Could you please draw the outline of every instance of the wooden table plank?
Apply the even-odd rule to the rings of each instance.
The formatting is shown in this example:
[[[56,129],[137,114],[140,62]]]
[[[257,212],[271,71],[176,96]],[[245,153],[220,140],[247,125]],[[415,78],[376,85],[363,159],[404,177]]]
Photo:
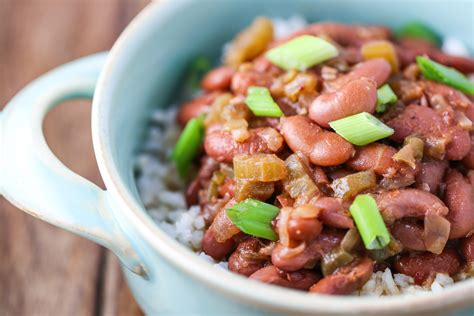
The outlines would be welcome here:
[[[138,315],[138,310],[123,282],[116,262],[107,257],[107,252],[95,244],[35,219],[16,209],[0,197],[0,315]],[[46,71],[63,63],[88,54],[109,49],[120,32],[130,20],[148,1],[141,0],[0,0],[0,106],[5,105],[8,100],[27,83]],[[92,152],[90,126],[90,105],[84,102],[72,102],[73,106],[61,106],[48,115],[44,128],[48,143],[63,162],[77,172],[96,183],[102,184]]]

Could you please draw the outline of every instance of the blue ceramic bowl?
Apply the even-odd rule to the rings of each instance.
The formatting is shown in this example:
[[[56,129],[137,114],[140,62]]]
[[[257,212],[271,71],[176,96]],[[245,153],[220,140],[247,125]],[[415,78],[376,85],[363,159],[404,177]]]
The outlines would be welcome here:
[[[429,315],[445,313],[464,308],[466,315],[474,313],[465,309],[474,303],[474,280],[458,283],[441,292],[415,296],[397,296],[380,298],[362,297],[340,297],[313,295],[258,283],[213,267],[158,229],[144,209],[136,189],[132,168],[134,157],[144,134],[149,115],[154,108],[164,106],[172,100],[181,75],[189,61],[198,54],[218,56],[223,44],[258,15],[287,17],[296,14],[304,15],[309,21],[328,20],[385,24],[394,27],[414,19],[426,22],[444,35],[454,35],[473,48],[473,1],[379,1],[293,0],[181,1],[152,3],[131,23],[108,54],[104,53],[78,60],[46,74],[23,89],[9,104],[0,116],[1,192],[6,198],[25,211],[44,220],[95,241],[109,248],[121,259],[126,277],[136,299],[147,314],[174,315],[269,315],[277,314],[300,315]],[[94,90],[92,124],[95,153],[107,190],[102,190],[69,170],[50,152],[42,134],[41,123],[47,111],[63,100],[80,97],[92,97]]]

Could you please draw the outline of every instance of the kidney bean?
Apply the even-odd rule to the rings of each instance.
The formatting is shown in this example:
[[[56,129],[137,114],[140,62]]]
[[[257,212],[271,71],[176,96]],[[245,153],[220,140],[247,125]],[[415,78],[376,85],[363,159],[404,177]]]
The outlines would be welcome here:
[[[310,241],[314,239],[321,233],[322,229],[322,223],[316,218],[304,218],[300,216],[294,211],[292,211],[288,220],[287,229],[290,240],[301,241]],[[303,205],[298,208],[313,208],[313,205]]]
[[[369,280],[373,272],[374,263],[370,258],[366,257],[361,259],[355,260],[351,263],[338,269],[332,274],[325,277],[315,284],[309,289],[310,293],[326,294],[331,295],[343,295],[350,294],[359,289]]]
[[[404,187],[412,184],[415,180],[415,170],[406,164],[402,162],[395,161],[392,157],[397,151],[396,149],[390,146],[378,143],[373,143],[368,145],[356,148],[356,152],[353,158],[346,162],[347,166],[357,171],[373,170],[377,174],[382,175],[384,178],[380,184],[382,188],[389,189]]]
[[[214,129],[206,134],[204,142],[204,148],[207,154],[218,161],[228,162],[232,162],[233,157],[238,154],[274,153],[279,152],[283,147],[283,139],[277,131],[269,127],[264,128],[259,128],[249,129],[249,138],[242,142],[236,142],[230,133],[219,129]],[[263,133],[269,132],[270,130],[274,132],[275,138],[268,140]]]
[[[353,221],[348,211],[349,207],[349,203],[340,198],[328,197],[322,197],[315,200],[311,201],[311,204],[317,207],[321,210],[318,217],[323,223],[325,225],[336,228],[350,229],[354,227]]]
[[[428,214],[434,214],[444,216],[448,214],[449,210],[439,198],[428,192],[417,189],[406,188],[406,189],[387,191],[380,193],[374,195],[377,204],[386,223],[390,224],[399,219],[409,217],[424,217]]]
[[[205,113],[209,110],[210,106],[219,93],[217,92],[212,92],[195,98],[183,104],[179,109],[177,115],[177,120],[180,125],[183,126],[191,119],[198,116],[203,113]]]
[[[401,255],[395,262],[394,267],[397,272],[413,277],[416,284],[422,284],[427,281],[430,282],[435,277],[436,273],[445,273],[451,275],[453,275],[460,271],[461,267],[461,260],[458,254],[454,249],[446,248],[441,254],[437,255],[429,252],[415,253],[409,253]]]
[[[474,105],[469,98],[461,92],[449,86],[439,83],[431,81],[426,80],[421,82],[423,86],[424,90],[430,101],[436,96],[441,96],[447,101],[449,105],[460,110],[465,110]]]
[[[474,61],[472,58],[459,56],[454,56],[445,54],[430,43],[419,39],[409,38],[404,38],[399,41],[399,45],[397,48],[397,53],[404,66],[415,61],[416,56],[425,55],[440,63],[449,67],[453,67],[464,73],[468,74],[474,72]]]
[[[215,259],[217,262],[223,259],[235,249],[236,243],[233,238],[228,239],[223,242],[218,242],[215,237],[214,231],[212,229],[208,229],[205,233],[202,242],[202,246],[203,252]]]
[[[452,125],[447,123],[438,112],[428,107],[420,106],[412,104],[408,106],[396,117],[388,121],[387,124],[394,129],[394,133],[390,138],[395,141],[399,142],[403,142],[404,138],[413,134],[417,134],[424,138],[428,153],[430,153],[430,149],[432,141],[436,142],[439,140],[446,140],[447,144],[445,150],[445,158],[449,160],[460,160],[469,153],[471,145],[470,144],[469,132],[456,125]],[[439,159],[440,157],[434,157]]]
[[[450,239],[454,239],[464,237],[474,232],[474,184],[472,183],[459,172],[451,168],[447,173],[445,181],[446,182],[445,197],[444,199],[449,209],[449,212],[446,217],[451,222]]]
[[[347,166],[357,171],[363,171],[372,169],[375,173],[380,175],[384,175],[388,173],[390,168],[393,168],[396,162],[391,158],[397,151],[396,149],[390,146],[378,143],[373,143],[368,145],[356,148],[355,156],[345,163]]]
[[[362,77],[351,81],[336,91],[331,93],[325,93],[317,97],[312,103],[309,109],[309,117],[321,126],[329,129],[329,122],[333,121],[362,112],[374,113],[377,99],[377,88],[374,80]]]
[[[236,250],[232,254],[229,258],[228,265],[229,270],[247,276],[249,276],[258,270],[264,267],[269,259],[269,257],[259,253],[260,249],[265,246],[258,238],[254,237],[249,237],[242,240],[238,245]]]
[[[456,126],[449,130],[450,136],[450,142],[446,146],[446,159],[451,160],[461,160],[469,154],[471,149],[471,141],[470,136],[468,131],[464,129],[459,126]]]
[[[407,250],[424,251],[426,250],[423,233],[424,229],[422,224],[413,219],[402,219],[394,223],[391,228],[391,232],[394,238],[398,240],[403,246],[403,248]]]
[[[463,158],[462,162],[466,168],[473,169],[474,169],[474,134],[471,133],[470,138],[471,136],[471,148],[468,154]]]
[[[233,75],[234,75],[235,71],[232,67],[226,66],[222,66],[213,69],[206,74],[202,80],[201,85],[203,89],[209,91],[228,90],[230,87]]]
[[[353,155],[353,146],[351,144],[335,133],[322,130],[321,128],[306,117],[302,116],[292,116],[281,118],[281,132],[288,146],[295,152],[299,151],[308,156],[311,162],[320,166],[333,166],[341,164],[348,160]]]
[[[326,229],[313,240],[307,243],[303,251],[300,253],[293,256],[285,256],[286,248],[282,244],[278,243],[272,252],[272,264],[285,271],[296,271],[303,268],[311,268],[320,260],[323,254],[328,252],[341,243],[344,236],[344,232],[335,230],[330,230]]]
[[[420,164],[416,174],[416,178],[415,187],[419,189],[429,189],[430,193],[437,194],[438,190],[440,184],[443,179],[445,172],[448,167],[448,161],[443,161],[431,160],[429,161],[423,162]]]
[[[385,83],[389,77],[391,73],[391,66],[385,59],[381,58],[375,58],[362,62],[358,64],[348,73],[340,77],[335,80],[330,82],[330,86],[335,89],[340,88],[352,81],[359,79],[363,77],[371,79],[376,82],[378,88]]]
[[[306,291],[315,283],[321,278],[319,274],[312,270],[302,270],[294,272],[287,272],[283,271],[272,265],[259,269],[248,278],[260,281],[265,283],[301,290]]]
[[[204,156],[201,160],[200,168],[198,174],[194,180],[190,184],[187,189],[185,194],[187,203],[188,206],[195,205],[199,203],[199,195],[198,197],[199,192],[202,188],[205,183],[210,180],[214,172],[218,169],[219,165],[214,159],[208,156]]]
[[[470,263],[474,263],[474,234],[470,236],[463,239],[462,238],[461,245],[461,252],[466,262]]]
[[[231,83],[231,90],[237,95],[247,95],[247,89],[251,86],[256,86],[265,87],[269,88],[272,84],[273,78],[269,73],[264,72],[260,72],[250,69],[245,70],[241,71],[240,70],[233,75]]]

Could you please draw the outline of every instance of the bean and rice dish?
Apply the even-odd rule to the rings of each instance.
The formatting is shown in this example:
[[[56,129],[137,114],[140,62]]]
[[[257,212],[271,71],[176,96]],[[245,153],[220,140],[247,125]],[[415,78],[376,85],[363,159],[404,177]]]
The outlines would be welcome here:
[[[470,78],[474,72],[474,60],[467,56],[463,45],[454,38],[444,42],[433,30],[416,21],[395,31],[383,26],[350,25],[328,22],[309,24],[301,17],[295,16],[286,20],[258,17],[223,48],[222,65],[206,71],[208,62],[200,56],[190,67],[193,73],[186,79],[185,102],[153,113],[146,141],[135,165],[138,190],[150,215],[163,230],[216,266],[258,281],[312,293],[339,295],[388,295],[436,291],[474,275],[474,85]]]

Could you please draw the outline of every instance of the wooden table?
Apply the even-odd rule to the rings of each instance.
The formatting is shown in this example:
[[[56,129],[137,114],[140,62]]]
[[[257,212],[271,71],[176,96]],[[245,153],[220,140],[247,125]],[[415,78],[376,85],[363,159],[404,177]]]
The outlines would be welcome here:
[[[117,260],[108,251],[93,243],[47,224],[23,213],[0,197],[0,316],[43,315],[142,315],[125,284],[120,273]],[[0,0],[0,107],[4,106],[23,86],[46,71],[66,62],[88,54],[109,49],[119,34],[128,23],[146,4],[148,0]],[[60,106],[48,115],[44,127],[48,143],[64,163],[75,171],[103,187],[92,150],[90,124],[90,103],[74,101]]]

